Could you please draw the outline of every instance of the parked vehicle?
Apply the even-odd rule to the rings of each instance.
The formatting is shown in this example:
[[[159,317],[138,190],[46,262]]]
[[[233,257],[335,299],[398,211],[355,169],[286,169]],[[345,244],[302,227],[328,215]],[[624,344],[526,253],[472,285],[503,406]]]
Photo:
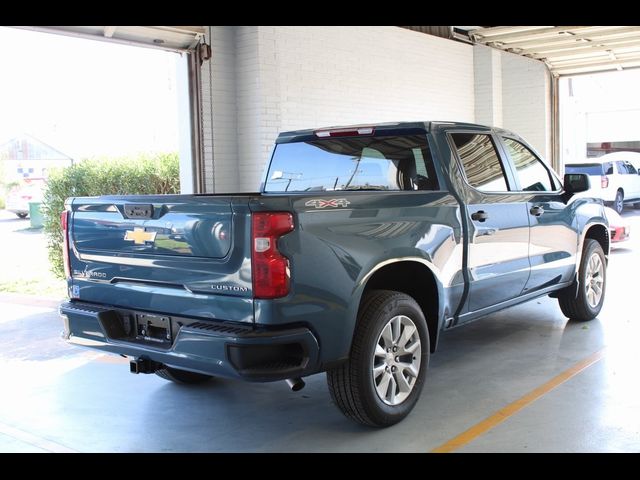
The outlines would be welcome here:
[[[606,154],[596,158],[606,161],[625,161],[631,163],[637,171],[640,171],[640,152],[626,151],[620,151]]]
[[[29,214],[29,202],[40,202],[42,199],[42,189],[44,184],[44,180],[29,180],[21,182],[19,185],[14,186],[9,192],[6,199],[6,205],[5,209],[15,214],[20,218],[26,218]]]
[[[614,210],[608,207],[605,207],[605,212],[609,225],[611,242],[614,243],[625,241],[629,239],[630,231],[630,223],[622,217]]]
[[[591,188],[587,195],[591,195],[604,200],[606,204],[611,205],[618,213],[622,213],[625,203],[640,203],[640,173],[634,163],[638,161],[635,152],[616,152],[583,162],[565,164],[565,173],[584,173],[589,175]]]
[[[280,134],[259,193],[204,195],[107,196],[68,199],[62,216],[69,301],[61,304],[66,339],[72,343],[130,357],[133,373],[154,373],[174,382],[197,383],[216,375],[256,381],[286,380],[294,391],[304,387],[301,377],[326,371],[329,391],[336,404],[348,418],[372,426],[389,426],[401,420],[413,409],[422,389],[430,356],[436,349],[441,332],[542,295],[556,296],[564,315],[583,322],[598,316],[604,302],[609,233],[602,200],[573,196],[590,188],[587,174],[566,174],[564,184],[523,139],[505,130],[463,123],[413,122],[294,131]]]

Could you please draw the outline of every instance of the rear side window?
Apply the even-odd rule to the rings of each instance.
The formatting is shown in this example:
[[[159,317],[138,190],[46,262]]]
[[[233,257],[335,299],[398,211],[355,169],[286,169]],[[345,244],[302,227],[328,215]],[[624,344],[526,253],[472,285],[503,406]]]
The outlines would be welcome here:
[[[565,173],[580,173],[595,176],[603,175],[603,165],[599,164],[565,164]]]
[[[425,135],[407,135],[405,136],[366,136],[329,138],[308,141],[277,144],[270,165],[265,185],[265,192],[275,193],[282,192],[301,192],[351,190],[379,190],[386,191],[409,190],[438,190],[438,184],[429,147]]]
[[[506,178],[503,167],[492,140],[490,136],[486,134],[460,133],[452,133],[451,137],[454,143],[463,166],[468,183],[475,188],[482,191],[491,192],[504,192],[508,191]]]
[[[632,174],[637,175],[637,171],[634,166],[630,163],[626,161],[621,161],[619,162],[615,162],[616,164],[617,170],[619,174]]]
[[[539,159],[523,144],[515,140],[508,138],[502,138],[507,149],[509,155],[515,167],[520,186],[523,191],[551,191],[555,190],[553,182],[549,172]]]

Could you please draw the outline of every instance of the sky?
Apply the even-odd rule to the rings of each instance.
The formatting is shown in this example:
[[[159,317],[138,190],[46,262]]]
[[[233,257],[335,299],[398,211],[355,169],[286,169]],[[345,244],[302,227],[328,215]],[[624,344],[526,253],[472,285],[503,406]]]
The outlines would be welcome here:
[[[177,53],[48,34],[13,28],[0,27],[0,144],[23,132],[36,137],[75,159],[94,156],[114,156],[156,151],[178,151],[178,127],[176,81]]]

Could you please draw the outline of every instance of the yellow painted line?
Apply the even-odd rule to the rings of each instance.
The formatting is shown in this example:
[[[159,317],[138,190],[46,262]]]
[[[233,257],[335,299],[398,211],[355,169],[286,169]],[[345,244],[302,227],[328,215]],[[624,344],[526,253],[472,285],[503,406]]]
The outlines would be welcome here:
[[[483,434],[492,429],[512,416],[519,411],[531,404],[557,387],[580,373],[603,358],[605,354],[605,349],[601,349],[593,354],[564,371],[539,387],[531,391],[510,404],[499,410],[489,417],[481,421],[459,435],[449,440],[432,451],[432,453],[448,453],[456,450],[464,446]]]
[[[0,433],[6,435],[24,442],[46,451],[54,453],[78,453],[78,451],[72,449],[57,443],[53,441],[42,438],[30,433],[5,424],[0,421]]]

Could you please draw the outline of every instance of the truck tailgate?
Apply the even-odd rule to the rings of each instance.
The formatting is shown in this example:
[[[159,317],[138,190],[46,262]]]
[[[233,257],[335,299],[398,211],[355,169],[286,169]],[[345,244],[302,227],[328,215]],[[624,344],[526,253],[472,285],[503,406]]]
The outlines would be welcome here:
[[[250,250],[251,217],[248,207],[249,197],[221,196],[158,195],[154,196],[113,196],[75,198],[71,204],[72,215],[69,229],[72,281],[70,297],[125,307],[130,305],[155,311],[226,320],[253,321],[253,310],[251,284],[251,262],[247,255]]]

